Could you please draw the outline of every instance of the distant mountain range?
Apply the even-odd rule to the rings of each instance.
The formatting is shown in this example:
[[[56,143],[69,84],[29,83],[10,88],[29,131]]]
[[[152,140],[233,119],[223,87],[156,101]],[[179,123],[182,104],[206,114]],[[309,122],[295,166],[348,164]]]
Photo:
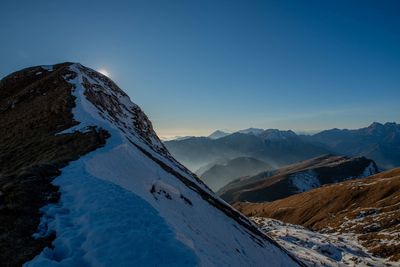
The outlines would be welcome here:
[[[222,159],[227,160],[239,157],[252,157],[266,162],[275,168],[325,154],[331,154],[351,156],[364,156],[372,159],[382,168],[387,169],[400,166],[400,125],[395,123],[387,123],[383,124],[375,122],[367,127],[353,130],[343,129],[336,129],[326,130],[313,135],[298,135],[291,130],[285,131],[270,129],[248,128],[231,134],[218,130],[208,137],[190,137],[183,140],[174,140],[165,142],[166,147],[178,160],[193,171]]]
[[[169,141],[174,140],[178,141],[183,140],[194,137],[195,136],[175,136],[173,137],[160,137],[160,140],[164,142],[165,142]]]
[[[204,166],[222,160],[230,160],[239,157],[251,157],[267,163],[273,168],[277,168],[289,164],[304,160],[324,154],[330,153],[330,150],[320,144],[315,144],[301,138],[294,133],[290,131],[266,130],[255,135],[253,130],[248,133],[241,133],[237,132],[217,139],[213,139],[206,137],[194,137],[183,140],[175,140],[163,142],[172,155],[188,168],[195,171]]]
[[[362,178],[379,172],[375,162],[364,157],[352,158],[329,155],[325,155],[309,160],[291,165],[272,172],[268,171],[249,178],[239,179],[227,185],[218,191],[218,194],[226,201],[230,203],[247,201],[251,202],[272,201],[310,190],[326,184],[341,182],[349,179]]]
[[[336,129],[326,130],[311,136],[300,136],[303,140],[315,144],[319,144],[323,145],[334,153],[343,155],[354,156],[364,156],[373,159],[381,167],[389,169],[400,165],[400,125],[393,122],[383,124],[375,122],[368,127],[352,130],[342,129],[344,130]]]

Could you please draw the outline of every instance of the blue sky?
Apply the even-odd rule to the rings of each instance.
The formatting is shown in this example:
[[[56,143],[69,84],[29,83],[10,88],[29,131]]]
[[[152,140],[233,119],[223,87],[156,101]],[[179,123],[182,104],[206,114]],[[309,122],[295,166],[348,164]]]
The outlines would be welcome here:
[[[250,127],[308,130],[331,128],[355,128],[367,125],[374,121],[400,121],[400,9],[399,1],[189,1],[6,1],[1,2],[0,31],[0,78],[23,67],[69,61],[79,62],[89,67],[107,70],[114,81],[149,115],[159,135],[164,136],[207,134],[215,129],[235,130]]]

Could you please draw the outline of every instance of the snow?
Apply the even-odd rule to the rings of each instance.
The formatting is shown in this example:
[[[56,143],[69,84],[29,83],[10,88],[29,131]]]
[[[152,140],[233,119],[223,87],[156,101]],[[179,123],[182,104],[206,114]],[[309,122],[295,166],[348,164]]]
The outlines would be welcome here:
[[[135,106],[128,97],[111,90],[102,80],[87,76],[89,70],[75,63],[69,69],[79,75],[72,80],[67,80],[75,87],[73,94],[76,98],[76,106],[73,110],[74,118],[81,123],[59,134],[66,134],[76,131],[85,131],[90,125],[105,129],[111,134],[105,146],[73,162],[62,170],[62,174],[54,180],[54,184],[60,186],[61,196],[60,203],[46,206],[43,210],[43,218],[36,237],[55,231],[58,235],[53,243],[54,248],[47,248],[30,262],[26,266],[175,266],[193,265],[207,266],[298,266],[281,248],[264,238],[256,237],[246,228],[209,203],[198,193],[180,180],[171,172],[167,171],[142,151],[144,151],[201,188],[212,197],[216,197],[210,190],[166,154],[157,153],[163,146],[154,135],[149,143],[141,137],[134,125],[131,110]],[[107,112],[96,107],[84,96],[85,89],[82,84],[84,78],[88,80],[103,92],[117,97],[125,113],[118,115],[118,120],[113,119]]]
[[[316,174],[311,170],[301,172],[290,175],[290,179],[294,187],[298,188],[298,192],[305,192],[318,187],[320,186],[320,183],[318,179]]]
[[[300,192],[305,192],[310,190],[321,186],[321,184],[318,178],[318,175],[312,170],[307,170],[301,172],[295,173],[290,175],[290,179],[292,184],[296,189],[297,187],[297,192],[302,193]],[[352,176],[348,177],[342,180],[347,180],[359,178],[363,178],[377,173],[373,162],[372,162],[364,169],[363,173],[358,176],[350,177]],[[340,162],[336,162],[337,166]]]
[[[52,72],[50,71],[53,71],[53,65],[44,65],[40,66],[42,69]]]
[[[46,217],[41,223],[42,234],[49,234],[51,230],[55,230],[58,236],[54,243],[55,249],[46,248],[41,255],[25,266],[78,266],[123,266],[133,262],[138,266],[163,266],[192,266],[197,264],[197,259],[192,249],[188,247],[176,238],[172,230],[158,214],[157,210],[140,197],[112,183],[98,179],[85,170],[84,161],[80,160],[63,169],[63,174],[55,180],[55,184],[61,187],[61,198],[60,205],[54,205],[46,206],[44,210]]]
[[[126,140],[131,140],[149,153],[154,157],[163,162],[169,165],[186,178],[196,182],[192,175],[188,175],[187,171],[181,170],[182,166],[177,162],[169,158],[163,157],[158,153],[154,152],[158,150],[163,147],[163,146],[160,140],[156,140],[156,136],[150,136],[151,144],[148,144],[137,132],[134,125],[134,119],[132,111],[137,105],[131,102],[128,96],[116,92],[110,89],[100,78],[90,77],[82,72],[80,64],[75,64],[70,67],[70,69],[79,75],[74,79],[69,81],[71,83],[77,88],[81,88],[81,90],[75,90],[73,94],[77,99],[77,107],[73,110],[75,120],[81,123],[58,134],[70,133],[77,131],[84,131],[89,127],[94,125],[109,130],[111,128],[114,133],[122,138],[124,143],[130,143]],[[84,78],[88,80],[92,85],[96,85],[102,92],[115,97],[118,99],[119,105],[125,111],[122,115],[117,114],[118,121],[115,121],[107,110],[102,112],[89,101],[86,99],[82,85]],[[205,190],[212,193],[206,186],[200,185]],[[120,131],[122,127],[125,131]],[[105,75],[101,75],[107,79]]]
[[[361,178],[364,177],[366,177],[377,173],[376,170],[376,169],[373,163],[371,162],[365,169],[363,172],[363,175],[362,173]]]
[[[331,234],[324,234],[311,231],[301,226],[284,223],[278,220],[258,217],[251,217],[255,222],[260,225],[262,230],[275,239],[280,244],[289,250],[295,256],[299,258],[309,266],[385,266],[396,266],[384,259],[374,257],[367,253],[365,248],[359,244],[354,236],[341,234],[339,237]]]

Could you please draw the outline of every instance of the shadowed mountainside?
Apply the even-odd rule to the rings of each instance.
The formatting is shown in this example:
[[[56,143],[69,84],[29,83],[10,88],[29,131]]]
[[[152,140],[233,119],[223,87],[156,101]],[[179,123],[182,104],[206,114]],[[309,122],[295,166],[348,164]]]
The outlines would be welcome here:
[[[251,176],[263,171],[273,169],[270,165],[262,161],[253,158],[247,157],[240,157],[227,161],[226,163],[216,164],[211,167],[207,170],[200,174],[200,178],[214,191],[218,190],[225,185],[234,180],[240,177],[245,176]]]
[[[379,172],[376,165],[373,161],[363,157],[357,158],[352,158],[329,155],[323,156],[288,166],[273,172],[267,172],[245,179],[240,179],[229,184],[217,192],[226,201],[232,203],[242,201],[258,202],[267,201],[272,201],[290,196],[291,195],[307,191],[325,184],[336,183],[349,179],[353,179],[367,176]]]

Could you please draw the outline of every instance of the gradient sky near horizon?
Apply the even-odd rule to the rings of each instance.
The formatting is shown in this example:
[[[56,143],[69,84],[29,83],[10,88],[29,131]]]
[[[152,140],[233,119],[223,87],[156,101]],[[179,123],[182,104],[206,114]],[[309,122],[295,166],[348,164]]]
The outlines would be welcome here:
[[[112,79],[148,114],[159,136],[207,135],[215,129],[236,130],[250,127],[304,130],[317,130],[329,128],[356,128],[366,126],[373,122],[400,121],[400,1],[391,0],[379,1],[224,1],[220,0],[208,1],[53,1],[6,1],[1,1],[0,32],[0,78],[22,68],[34,65],[51,64],[67,61],[79,62],[94,69],[107,71]]]

